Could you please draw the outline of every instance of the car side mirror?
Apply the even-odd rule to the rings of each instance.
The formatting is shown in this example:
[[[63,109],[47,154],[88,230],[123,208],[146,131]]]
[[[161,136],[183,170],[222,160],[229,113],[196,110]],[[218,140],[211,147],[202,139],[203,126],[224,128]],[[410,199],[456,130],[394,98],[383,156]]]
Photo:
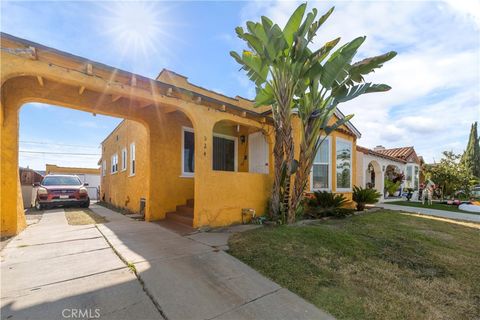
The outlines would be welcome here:
[[[89,183],[85,183],[82,185],[87,186],[89,185]]]
[[[35,184],[34,182],[32,186],[35,187],[39,187],[40,185],[40,183],[39,182],[35,182]]]

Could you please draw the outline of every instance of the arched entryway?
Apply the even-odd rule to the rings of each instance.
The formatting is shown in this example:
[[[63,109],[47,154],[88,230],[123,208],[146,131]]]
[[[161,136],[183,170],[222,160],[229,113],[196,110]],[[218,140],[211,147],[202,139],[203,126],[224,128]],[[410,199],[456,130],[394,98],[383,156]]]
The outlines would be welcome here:
[[[0,191],[1,203],[1,235],[14,235],[26,226],[20,188],[18,168],[18,153],[19,111],[22,105],[29,102],[36,102],[50,104],[92,113],[133,120],[142,123],[147,130],[148,178],[144,183],[148,188],[145,213],[146,220],[154,220],[163,218],[168,209],[162,199],[169,197],[163,192],[159,192],[160,179],[165,171],[157,164],[161,158],[162,139],[159,138],[165,129],[162,125],[165,121],[166,115],[180,109],[191,118],[188,107],[195,102],[181,102],[171,92],[171,87],[134,74],[96,63],[49,48],[7,35],[2,34],[0,131],[0,144],[1,148],[0,167],[1,187]]]
[[[384,188],[385,196],[390,198],[395,197],[399,197],[401,193],[401,189],[402,183],[404,179],[403,171],[397,166],[392,164],[388,164],[385,168]]]
[[[383,180],[382,169],[380,165],[377,161],[373,160],[368,163],[367,168],[365,174],[366,179],[365,180],[365,188],[371,188],[376,190],[380,193],[383,194]]]
[[[18,111],[25,102],[37,102],[61,106],[82,111],[133,120],[142,123],[147,130],[146,145],[148,177],[144,184],[148,190],[146,198],[145,217],[147,221],[163,219],[169,211],[185,199],[185,194],[192,195],[192,184],[195,201],[193,227],[206,225],[217,226],[241,221],[242,208],[256,208],[259,213],[263,213],[272,182],[270,166],[267,173],[241,172],[225,172],[212,169],[213,135],[215,124],[220,121],[248,128],[248,135],[262,131],[267,137],[270,119],[255,111],[248,100],[222,96],[184,83],[183,87],[176,83],[151,79],[95,62],[2,33],[0,133],[1,156],[0,160],[1,234],[6,235],[18,234],[26,226],[18,174]],[[182,185],[174,180],[184,179],[186,192],[177,192],[171,184]],[[177,139],[194,146],[194,151],[177,145],[169,149]],[[269,164],[272,156],[271,144],[269,140]],[[193,129],[193,137],[187,133]],[[192,179],[190,172],[195,172]]]

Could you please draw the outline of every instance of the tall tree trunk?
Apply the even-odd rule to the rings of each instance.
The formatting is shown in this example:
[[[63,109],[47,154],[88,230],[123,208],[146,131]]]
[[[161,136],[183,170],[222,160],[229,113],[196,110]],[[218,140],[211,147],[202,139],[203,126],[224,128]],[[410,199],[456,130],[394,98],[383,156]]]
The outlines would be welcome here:
[[[305,149],[302,143],[300,150],[299,166],[295,174],[294,185],[290,199],[290,204],[288,216],[289,216],[289,223],[295,222],[296,218],[297,211],[303,199],[304,195],[305,188],[307,184],[313,161],[310,160],[310,156],[306,154]]]
[[[281,132],[279,128],[275,128],[275,138],[273,154],[274,154],[274,180],[272,190],[270,208],[270,212],[269,213],[272,220],[277,221],[280,214],[281,188],[282,165],[284,158],[283,145],[283,141]]]
[[[295,217],[290,215],[291,209],[291,200],[292,190],[291,186],[292,180],[292,175],[294,159],[294,149],[293,134],[291,124],[290,122],[284,129],[284,144],[285,160],[287,163],[287,171],[285,185],[285,191],[283,195],[283,202],[285,205],[285,209],[287,216],[287,223],[291,223],[295,221]]]

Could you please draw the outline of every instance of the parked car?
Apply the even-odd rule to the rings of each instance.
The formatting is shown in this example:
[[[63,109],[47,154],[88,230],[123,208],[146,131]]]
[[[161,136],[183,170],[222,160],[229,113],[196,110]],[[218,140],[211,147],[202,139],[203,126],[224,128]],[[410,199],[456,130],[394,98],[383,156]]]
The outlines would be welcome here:
[[[35,207],[39,210],[50,207],[59,206],[67,206],[74,205],[84,207],[89,207],[90,203],[87,189],[88,183],[82,183],[78,176],[74,175],[48,175],[43,178],[42,183],[35,183],[34,186],[36,190],[36,194]]]

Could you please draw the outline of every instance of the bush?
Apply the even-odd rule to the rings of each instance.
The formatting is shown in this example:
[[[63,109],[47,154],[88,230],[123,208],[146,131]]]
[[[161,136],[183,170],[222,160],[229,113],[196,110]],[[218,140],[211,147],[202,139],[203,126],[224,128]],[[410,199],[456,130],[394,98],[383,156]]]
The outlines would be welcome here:
[[[349,214],[353,213],[353,210],[345,208],[341,208],[349,201],[341,194],[334,194],[330,192],[324,191],[314,191],[314,196],[307,201],[308,206],[304,212],[304,216],[308,218],[312,218],[316,219],[327,216],[344,217]]]
[[[399,188],[401,184],[401,182],[400,181],[394,182],[390,180],[387,178],[386,177],[384,182],[385,188],[389,195],[393,196],[393,195]]]
[[[353,199],[357,204],[357,210],[359,211],[363,211],[365,207],[366,204],[373,204],[377,202],[381,196],[381,194],[374,189],[368,188],[365,189],[361,187],[354,186],[353,189]]]

